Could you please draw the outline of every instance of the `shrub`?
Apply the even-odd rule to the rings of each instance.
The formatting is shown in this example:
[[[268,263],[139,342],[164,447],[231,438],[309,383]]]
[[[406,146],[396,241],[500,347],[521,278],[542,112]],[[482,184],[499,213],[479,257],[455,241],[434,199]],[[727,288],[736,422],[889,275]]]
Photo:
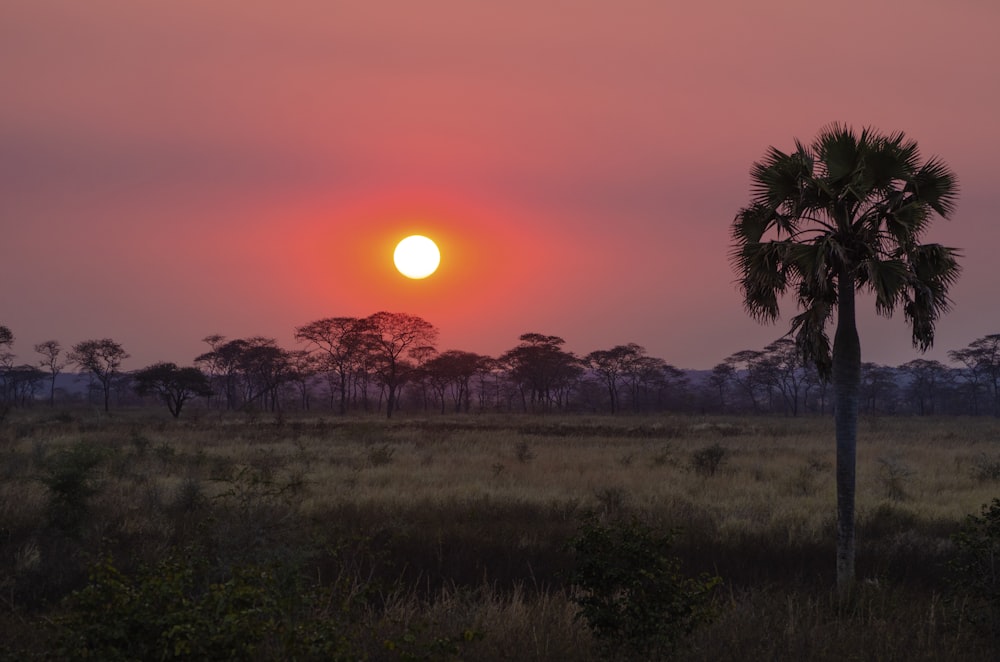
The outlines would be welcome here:
[[[980,516],[968,515],[960,531],[951,537],[956,547],[956,554],[949,564],[953,574],[952,586],[956,593],[966,596],[970,599],[968,617],[980,628],[995,635],[1000,635],[1000,499],[994,498],[990,504],[983,506]]]
[[[392,463],[395,449],[387,444],[374,446],[369,449],[367,455],[367,463],[372,467],[378,467],[388,465]]]
[[[89,499],[97,492],[95,470],[104,458],[104,453],[99,449],[85,443],[78,443],[73,446],[57,453],[44,461],[45,469],[39,480],[49,489],[47,516],[49,525],[71,536],[76,536],[89,509]]]
[[[883,488],[886,498],[893,501],[900,501],[906,498],[905,485],[913,475],[913,471],[899,459],[894,457],[880,457],[878,461],[879,466],[878,476]]]
[[[569,580],[576,591],[572,601],[579,607],[578,617],[585,619],[604,654],[610,658],[637,659],[655,659],[675,649],[681,639],[714,616],[709,604],[712,591],[722,581],[719,577],[704,575],[697,578],[686,578],[680,572],[680,561],[669,553],[674,536],[672,531],[662,532],[636,521],[613,520],[605,525],[592,513],[587,515],[569,546],[575,557],[575,567]]]
[[[613,486],[600,489],[595,492],[595,498],[599,505],[601,512],[608,516],[615,517],[620,516],[624,511],[628,504],[629,498],[627,491],[621,487]]]
[[[1000,456],[992,456],[985,453],[981,453],[972,460],[972,476],[983,482],[1000,480]]]
[[[515,454],[517,461],[523,464],[528,463],[535,458],[535,454],[527,441],[519,441],[515,446]]]
[[[704,476],[714,476],[723,463],[728,450],[720,444],[716,443],[698,450],[693,453],[691,459],[692,466],[697,474]]]
[[[64,615],[60,618],[59,654],[62,659],[146,660],[161,659],[355,659],[356,654],[350,654],[342,616],[335,601],[278,568],[258,566],[235,567],[228,578],[215,582],[207,582],[203,567],[188,558],[173,557],[131,579],[119,571],[109,558],[92,567],[89,584],[64,600]]]

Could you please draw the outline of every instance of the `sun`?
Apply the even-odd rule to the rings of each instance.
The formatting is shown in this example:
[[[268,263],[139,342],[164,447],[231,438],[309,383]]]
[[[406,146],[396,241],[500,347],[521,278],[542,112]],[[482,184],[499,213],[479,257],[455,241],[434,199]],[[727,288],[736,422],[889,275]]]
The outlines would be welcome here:
[[[440,263],[440,252],[436,244],[430,239],[421,235],[411,235],[400,241],[396,246],[393,257],[394,263],[398,271],[405,276],[412,279],[422,279],[428,277],[436,271]]]

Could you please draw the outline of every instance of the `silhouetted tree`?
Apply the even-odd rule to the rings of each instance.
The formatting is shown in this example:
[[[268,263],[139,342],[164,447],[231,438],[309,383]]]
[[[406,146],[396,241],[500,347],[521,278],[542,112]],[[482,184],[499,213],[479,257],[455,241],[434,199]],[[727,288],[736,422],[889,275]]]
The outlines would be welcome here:
[[[480,372],[483,362],[489,358],[475,353],[457,350],[448,350],[428,360],[423,366],[431,386],[439,398],[441,414],[446,412],[446,397],[450,392],[452,405],[455,412],[468,411],[470,407],[471,381]]]
[[[863,289],[874,293],[876,312],[888,316],[900,305],[912,330],[913,345],[924,351],[932,345],[936,320],[949,308],[948,290],[959,274],[956,251],[937,244],[919,243],[934,214],[947,218],[952,213],[958,190],[955,176],[937,157],[922,162],[916,144],[901,133],[884,135],[867,128],[860,132],[835,124],[824,129],[810,146],[799,142],[789,155],[772,147],[751,169],[752,203],[737,213],[732,226],[732,260],[740,279],[746,310],[757,320],[774,321],[779,317],[779,299],[791,289],[802,312],[792,318],[791,331],[804,358],[815,363],[821,374],[833,377],[837,459],[837,584],[842,594],[853,584],[855,549],[855,469],[862,352],[857,331],[855,293]],[[832,353],[826,327],[836,311],[837,321]]]
[[[796,417],[799,412],[800,396],[806,385],[806,375],[805,364],[800,353],[797,349],[794,341],[788,338],[780,338],[765,347],[763,353],[759,358],[759,370],[765,383],[777,389],[783,400],[785,413]]]
[[[141,396],[156,395],[165,403],[174,418],[178,418],[185,403],[193,397],[208,397],[213,393],[208,379],[204,373],[193,367],[180,368],[172,362],[160,362],[137,371],[133,375],[134,390]]]
[[[434,346],[438,333],[435,327],[421,318],[413,315],[380,311],[366,318],[365,331],[369,356],[373,360],[375,372],[387,392],[387,418],[391,417],[396,407],[399,390],[405,379],[408,366],[404,358],[420,348]]]
[[[119,372],[120,364],[130,356],[120,344],[109,338],[97,340],[87,340],[74,345],[67,357],[68,361],[91,373],[101,386],[103,393],[105,412],[109,411],[110,396],[112,381]]]
[[[875,415],[882,413],[891,413],[891,405],[899,388],[896,379],[896,370],[891,367],[870,363],[863,363],[861,367],[861,378],[860,391],[863,410],[868,414]]]
[[[993,415],[1000,417],[1000,334],[991,334],[975,340],[962,350],[949,351],[949,357],[954,361],[960,362],[966,366],[968,377],[977,388],[980,383],[985,387],[990,396]]]
[[[498,359],[493,357],[483,356],[477,367],[476,375],[478,379],[479,407],[482,412],[488,409],[499,409],[501,401],[501,383],[503,375],[503,365]]]
[[[247,406],[259,400],[262,408],[277,409],[280,405],[278,394],[279,387],[289,379],[291,367],[289,353],[278,346],[275,339],[255,336],[244,340],[238,344],[237,366],[242,377],[243,391],[243,401]]]
[[[949,368],[938,361],[922,359],[914,359],[900,366],[897,370],[908,377],[906,391],[914,403],[914,412],[921,416],[935,414],[939,402],[943,391],[950,382]]]
[[[228,410],[239,406],[252,406],[256,401],[264,408],[276,409],[279,403],[278,389],[290,376],[289,354],[278,346],[276,340],[259,336],[243,339],[236,339],[223,342],[224,338],[220,336],[211,336],[205,341],[212,340],[213,350],[197,357],[194,362],[205,366],[222,381]]]
[[[645,355],[645,350],[640,348],[641,352],[625,364],[624,380],[628,388],[629,399],[635,412],[652,408],[659,409],[665,406],[668,395],[675,391],[683,391],[686,387],[687,376],[680,370],[666,363],[663,359]]]
[[[45,374],[35,366],[27,365],[19,365],[8,368],[4,375],[5,384],[10,401],[16,406],[24,407],[34,400],[41,382],[45,378]]]
[[[35,345],[34,350],[43,357],[39,363],[42,367],[47,368],[51,377],[50,384],[50,395],[49,400],[50,406],[54,406],[54,398],[56,379],[61,370],[65,367],[66,363],[59,360],[62,349],[60,343],[55,340],[49,340]]]
[[[318,320],[296,328],[295,335],[296,340],[304,342],[324,355],[323,369],[330,376],[331,394],[339,392],[339,409],[341,416],[347,413],[349,383],[353,374],[360,366],[369,340],[367,332],[367,321],[352,317],[332,317]]]
[[[241,339],[226,341],[224,336],[216,334],[208,336],[203,340],[211,346],[211,351],[202,354],[195,358],[195,363],[205,366],[212,382],[218,379],[221,383],[226,402],[226,409],[234,409],[238,404],[238,400],[240,373],[240,363],[243,352],[246,346],[246,341]]]
[[[211,347],[211,352],[202,354],[195,358],[195,363],[202,365],[213,391],[212,395],[206,397],[206,401],[209,408],[211,407],[212,399],[220,390],[220,367],[217,363],[220,359],[217,350],[221,344],[225,341],[225,337],[219,334],[211,334],[201,339]],[[223,385],[221,389],[225,394],[225,386]],[[227,409],[229,404],[227,399]]]
[[[316,375],[322,371],[324,362],[322,357],[305,350],[294,350],[288,352],[288,380],[295,385],[299,392],[301,407],[303,411],[310,409],[310,385]]]
[[[562,349],[565,342],[562,338],[535,333],[527,333],[520,336],[520,344],[502,355],[499,360],[507,367],[511,380],[517,387],[521,397],[523,411],[527,411],[530,403],[532,409],[539,408],[545,410],[554,405],[559,407],[564,401],[565,392],[582,373],[583,369],[575,355]]]
[[[584,357],[584,364],[597,376],[601,379],[608,391],[611,413],[615,414],[619,409],[619,386],[629,372],[632,363],[645,353],[645,349],[633,342],[626,345],[618,345],[608,350],[598,350],[590,353]]]
[[[726,407],[726,395],[729,388],[729,384],[734,381],[734,368],[730,363],[722,362],[713,367],[710,374],[707,379],[709,385],[718,395],[719,412],[725,413]]]
[[[728,356],[722,364],[729,366],[729,373],[734,383],[738,385],[751,405],[753,412],[759,412],[761,408],[759,400],[761,390],[764,386],[765,381],[760,372],[760,362],[763,352],[758,350],[743,350]]]

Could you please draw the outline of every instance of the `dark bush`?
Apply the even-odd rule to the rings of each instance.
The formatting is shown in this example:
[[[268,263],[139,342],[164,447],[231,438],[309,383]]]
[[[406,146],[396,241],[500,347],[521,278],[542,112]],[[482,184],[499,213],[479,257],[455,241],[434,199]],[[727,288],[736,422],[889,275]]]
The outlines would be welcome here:
[[[89,500],[97,491],[96,469],[105,457],[105,453],[100,449],[89,444],[79,443],[43,460],[44,470],[39,480],[49,489],[47,509],[48,524],[70,536],[77,536],[89,509]]]
[[[713,617],[710,600],[713,589],[722,581],[719,577],[705,575],[690,579],[681,574],[679,559],[669,554],[675,533],[659,531],[637,521],[614,520],[603,524],[594,514],[588,514],[569,546],[575,557],[575,567],[570,578],[575,594],[573,599],[605,655],[615,659],[658,659],[669,655],[684,636]]]
[[[990,504],[983,506],[980,516],[968,515],[960,531],[952,537],[956,547],[956,555],[949,564],[953,574],[952,586],[957,595],[969,598],[968,616],[976,626],[994,635],[1000,635],[1000,499],[994,498]]]
[[[704,476],[714,476],[723,463],[728,450],[720,444],[716,443],[698,450],[693,453],[691,459],[692,466],[697,474]]]

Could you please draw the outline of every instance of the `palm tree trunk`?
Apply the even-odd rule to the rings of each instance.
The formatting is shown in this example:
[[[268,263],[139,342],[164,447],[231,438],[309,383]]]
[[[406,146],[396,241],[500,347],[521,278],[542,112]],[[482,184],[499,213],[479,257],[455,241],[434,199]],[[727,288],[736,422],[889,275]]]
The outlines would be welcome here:
[[[834,390],[836,453],[837,513],[837,528],[836,567],[838,592],[845,595],[853,585],[855,558],[855,509],[856,453],[861,369],[860,343],[856,326],[854,278],[847,268],[843,268],[838,276],[838,320],[832,355],[832,371]]]

